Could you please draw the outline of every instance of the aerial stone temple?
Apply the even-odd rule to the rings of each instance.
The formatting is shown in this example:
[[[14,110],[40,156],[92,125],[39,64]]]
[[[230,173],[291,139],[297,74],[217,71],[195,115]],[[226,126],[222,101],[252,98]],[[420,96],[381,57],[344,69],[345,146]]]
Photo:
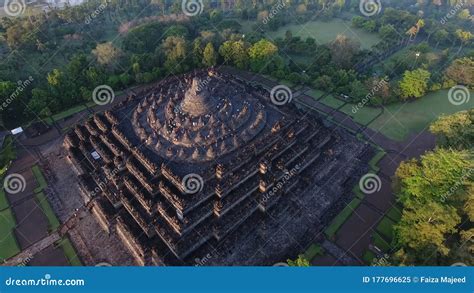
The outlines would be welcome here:
[[[64,142],[72,166],[78,174],[82,196],[105,231],[117,233],[139,265],[190,264],[198,252],[217,247],[231,237],[234,244],[251,234],[265,216],[279,205],[287,207],[290,196],[314,187],[312,177],[334,161],[334,145],[343,141],[339,135],[323,125],[313,116],[304,115],[292,104],[277,106],[270,101],[269,92],[226,73],[211,69],[168,78],[120,103],[110,111],[95,115],[82,125],[78,125],[66,135]],[[232,261],[225,255],[235,254],[235,247],[221,250],[214,260],[214,264],[228,264]],[[337,174],[341,186],[349,181],[351,166]],[[359,160],[367,151],[367,146],[359,144],[352,151]]]

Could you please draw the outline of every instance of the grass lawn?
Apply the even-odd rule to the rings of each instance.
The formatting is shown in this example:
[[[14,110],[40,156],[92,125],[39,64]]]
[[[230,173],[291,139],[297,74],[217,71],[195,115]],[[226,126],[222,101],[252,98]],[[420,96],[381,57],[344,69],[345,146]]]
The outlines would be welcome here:
[[[72,244],[68,238],[63,238],[58,242],[58,246],[62,248],[68,261],[69,261],[70,265],[75,266],[82,266],[82,264]]]
[[[315,21],[299,24],[292,24],[281,27],[275,31],[269,31],[264,34],[270,38],[270,39],[285,38],[286,31],[289,30],[293,33],[293,36],[298,36],[304,39],[311,37],[315,39],[318,44],[324,44],[333,41],[337,35],[342,34],[359,41],[363,49],[367,49],[370,48],[382,40],[374,33],[369,33],[361,29],[351,27],[351,22],[340,19],[333,19],[327,22],[319,21]],[[241,22],[243,31],[251,32],[251,24],[243,22]]]
[[[391,248],[390,244],[385,241],[376,231],[373,236],[373,244],[378,247],[378,248],[384,252],[388,252]]]
[[[320,100],[320,102],[332,108],[334,108],[336,109],[344,105],[346,103],[336,98],[331,95],[327,95],[327,96]]]
[[[343,107],[339,110],[342,112],[352,117],[354,121],[355,121],[360,124],[365,125],[366,125],[376,117],[382,112],[382,109],[370,107],[368,106],[363,107],[355,111],[353,111],[353,107],[356,105],[348,103]]]
[[[380,160],[386,155],[386,152],[382,150],[379,150],[376,155],[369,161],[369,166],[372,168],[370,169],[376,173],[381,169],[377,166],[377,165]]]
[[[14,147],[14,145],[13,136],[6,136],[4,140],[1,151],[0,152],[0,176],[3,176],[6,172],[9,166],[10,162],[16,159],[16,151]]]
[[[460,111],[469,109],[474,107],[474,99],[470,99],[470,102],[457,106],[450,103],[448,99],[448,90],[441,90],[430,93],[416,101],[404,103],[399,103],[387,106],[383,114],[368,126],[374,130],[382,132],[385,136],[398,141],[403,141],[412,133],[417,133],[425,129],[442,114],[448,115]],[[474,93],[474,91],[471,91],[471,97]]]
[[[15,255],[21,251],[16,240],[13,230],[15,226],[15,220],[13,215],[10,209],[5,209],[7,210],[0,211],[0,261],[11,257]]]
[[[365,262],[365,263],[369,265],[371,264],[373,260],[376,256],[372,251],[368,250],[366,250],[362,258]]]
[[[50,231],[55,231],[60,225],[60,223],[49,203],[47,199],[44,194],[41,192],[37,194],[36,193],[36,198],[43,212],[47,218],[50,226]]]
[[[79,105],[75,107],[74,107],[59,113],[52,116],[53,120],[57,121],[68,117],[84,110],[88,108],[84,105]]]
[[[40,169],[37,165],[36,165],[32,167],[32,171],[34,175],[39,186],[34,190],[36,194],[37,193],[40,192],[47,187],[47,183]]]
[[[316,244],[312,244],[307,250],[304,254],[304,258],[310,261],[316,257],[316,256],[320,256],[324,254],[324,250],[320,245]]]
[[[333,220],[330,225],[326,228],[324,232],[328,238],[332,238],[340,228],[346,221],[357,207],[360,205],[361,201],[359,198],[354,198]]]
[[[316,99],[317,99],[324,95],[325,93],[325,92],[318,90],[310,90],[312,91],[308,91],[307,94],[312,97]]]
[[[393,225],[396,223],[387,217],[384,217],[380,222],[376,228],[376,231],[386,238],[386,239],[391,241],[393,238]]]
[[[393,221],[397,222],[401,219],[402,215],[402,209],[396,206],[394,206],[387,212],[386,216],[393,220]]]
[[[5,192],[3,188],[0,188],[0,211],[5,209],[9,207],[9,204],[7,199],[6,196]]]

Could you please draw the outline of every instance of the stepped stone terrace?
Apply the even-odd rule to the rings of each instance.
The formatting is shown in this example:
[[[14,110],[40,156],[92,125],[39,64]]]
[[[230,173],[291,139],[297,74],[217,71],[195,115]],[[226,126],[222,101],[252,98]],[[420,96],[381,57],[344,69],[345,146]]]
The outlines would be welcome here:
[[[64,142],[71,165],[78,175],[82,196],[99,223],[107,233],[117,233],[139,265],[265,265],[284,260],[318,237],[322,229],[337,211],[341,209],[357,179],[365,171],[372,149],[346,132],[326,126],[316,117],[297,108],[294,102],[279,106],[272,104],[269,91],[221,71],[208,69],[168,78],[129,98],[109,111],[95,115],[82,125],[78,125],[66,135]]]

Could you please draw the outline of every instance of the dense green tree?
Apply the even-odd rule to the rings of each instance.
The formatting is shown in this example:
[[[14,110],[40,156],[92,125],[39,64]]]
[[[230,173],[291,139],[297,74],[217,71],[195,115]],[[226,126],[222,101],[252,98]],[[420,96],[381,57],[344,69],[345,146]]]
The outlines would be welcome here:
[[[217,55],[215,51],[214,47],[212,43],[208,43],[205,48],[203,54],[203,59],[202,61],[204,66],[208,67],[215,66],[217,63]]]
[[[428,71],[421,69],[417,69],[412,71],[405,71],[404,75],[399,85],[401,90],[401,98],[405,100],[409,98],[419,98],[425,95],[428,88],[428,82],[431,75]]]
[[[474,108],[466,111],[462,111],[448,116],[442,116],[435,121],[430,127],[430,131],[438,136],[438,142],[444,146],[462,149],[473,147],[474,141]]]
[[[250,47],[249,52],[250,63],[250,67],[253,71],[260,72],[264,70],[265,68],[278,53],[278,48],[271,42],[265,39],[262,39]]]

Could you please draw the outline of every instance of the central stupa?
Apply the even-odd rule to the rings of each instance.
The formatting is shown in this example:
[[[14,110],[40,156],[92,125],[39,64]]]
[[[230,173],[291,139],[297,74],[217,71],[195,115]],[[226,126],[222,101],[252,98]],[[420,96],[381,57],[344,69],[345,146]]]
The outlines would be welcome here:
[[[194,117],[197,117],[212,113],[215,108],[216,104],[216,99],[212,99],[209,91],[206,86],[206,82],[202,81],[198,78],[193,78],[191,87],[186,91],[184,99],[181,104],[182,111]]]

